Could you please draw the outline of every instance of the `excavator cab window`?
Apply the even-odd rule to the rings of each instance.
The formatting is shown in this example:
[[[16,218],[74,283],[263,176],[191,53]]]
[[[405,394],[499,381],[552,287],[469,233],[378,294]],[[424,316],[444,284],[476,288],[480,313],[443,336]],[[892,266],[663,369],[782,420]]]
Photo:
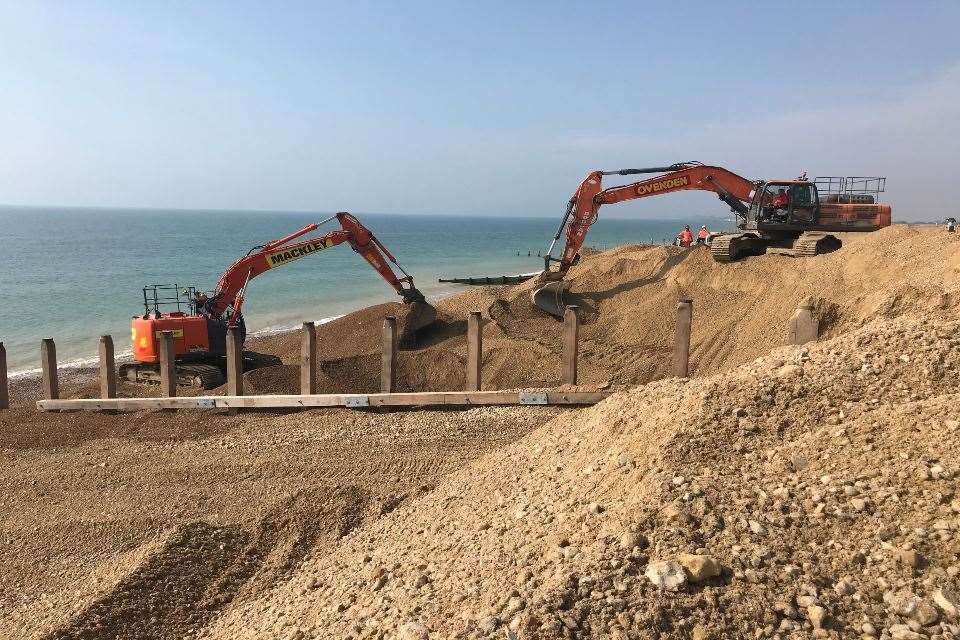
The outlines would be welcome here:
[[[758,222],[772,224],[810,224],[816,221],[818,212],[818,197],[816,187],[813,183],[767,183],[760,189],[751,206],[751,212]]]
[[[778,222],[783,223],[788,220],[790,202],[789,198],[788,185],[772,183],[767,183],[754,199],[754,206],[756,213],[756,221],[761,222],[774,223]]]
[[[816,186],[812,183],[791,184],[788,191],[789,201],[789,208],[788,219],[790,223],[809,224],[813,223],[817,220],[818,204],[818,196]]]

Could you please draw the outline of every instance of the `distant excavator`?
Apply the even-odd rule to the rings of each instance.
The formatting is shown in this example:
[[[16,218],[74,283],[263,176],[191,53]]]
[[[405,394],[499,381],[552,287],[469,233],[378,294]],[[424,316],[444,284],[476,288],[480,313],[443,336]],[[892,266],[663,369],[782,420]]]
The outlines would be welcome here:
[[[736,215],[738,232],[718,234],[710,238],[710,250],[715,261],[725,263],[749,256],[761,255],[769,251],[799,257],[812,256],[837,250],[843,243],[830,232],[875,231],[891,224],[891,206],[877,203],[878,195],[885,190],[885,177],[825,177],[808,180],[805,175],[793,180],[749,180],[726,169],[697,162],[685,162],[661,167],[591,172],[582,182],[572,198],[544,259],[545,267],[538,280],[545,284],[532,292],[534,305],[550,314],[562,318],[564,306],[563,296],[569,284],[563,280],[567,272],[579,259],[581,246],[602,205],[689,190],[713,191]],[[662,174],[642,181],[603,189],[602,178],[607,175],[634,175],[651,173]],[[566,228],[566,244],[560,258],[552,257],[553,249]]]
[[[414,285],[413,279],[374,234],[349,213],[341,212],[319,223],[312,223],[289,235],[253,248],[224,272],[212,294],[208,295],[192,286],[182,289],[178,284],[148,285],[143,288],[144,314],[132,318],[131,337],[134,362],[121,365],[120,375],[131,381],[159,381],[159,339],[162,331],[171,330],[173,334],[178,384],[209,389],[224,384],[223,356],[226,352],[227,328],[238,327],[243,341],[247,335],[242,312],[246,288],[252,279],[267,271],[346,242],[370,264],[396,291],[406,303],[417,306],[408,319],[408,331],[415,331],[432,323],[436,318],[436,312]],[[342,228],[311,239],[292,242],[336,218]],[[245,368],[280,363],[269,357],[249,362],[245,353]],[[388,261],[402,273],[404,277],[397,277]]]

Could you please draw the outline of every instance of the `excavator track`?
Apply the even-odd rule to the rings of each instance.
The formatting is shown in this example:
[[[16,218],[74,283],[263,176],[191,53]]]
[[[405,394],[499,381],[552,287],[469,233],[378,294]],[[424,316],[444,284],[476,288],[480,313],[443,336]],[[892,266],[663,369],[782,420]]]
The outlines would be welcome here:
[[[792,249],[792,255],[799,257],[810,257],[835,251],[841,248],[842,244],[841,240],[832,234],[819,232],[804,232],[794,243]]]
[[[716,262],[725,263],[732,262],[747,256],[762,255],[766,249],[766,242],[757,235],[746,233],[748,234],[727,234],[714,237],[710,245],[711,255]]]
[[[179,363],[176,366],[177,386],[192,387],[204,389],[212,389],[225,384],[224,374],[219,367],[210,364],[198,363],[183,364]],[[119,375],[131,382],[159,383],[161,378],[158,366],[136,363],[128,363],[120,366]]]
[[[217,366],[200,363],[195,363],[193,364],[178,364],[176,368],[178,381],[178,385],[185,386],[191,386],[206,389],[212,389],[220,386],[225,383],[225,378],[222,371]]]

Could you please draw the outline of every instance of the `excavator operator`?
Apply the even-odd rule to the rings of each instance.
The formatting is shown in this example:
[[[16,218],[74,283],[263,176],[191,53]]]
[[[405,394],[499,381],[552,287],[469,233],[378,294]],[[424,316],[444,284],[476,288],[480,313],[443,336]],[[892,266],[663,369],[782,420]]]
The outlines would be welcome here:
[[[208,295],[204,292],[198,291],[194,293],[192,300],[196,308],[196,312],[199,314],[207,314],[210,300]]]
[[[777,212],[785,210],[789,204],[789,196],[785,188],[779,188],[777,195],[765,209],[764,212],[767,219],[773,220],[778,214]],[[781,213],[781,217],[785,217],[785,215]]]

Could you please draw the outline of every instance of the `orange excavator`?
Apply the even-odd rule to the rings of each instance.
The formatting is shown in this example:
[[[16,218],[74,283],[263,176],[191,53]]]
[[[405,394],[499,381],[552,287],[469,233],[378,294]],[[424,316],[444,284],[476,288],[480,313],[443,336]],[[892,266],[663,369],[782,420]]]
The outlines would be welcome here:
[[[545,284],[532,293],[534,304],[545,312],[562,318],[564,305],[563,296],[569,284],[563,281],[567,272],[579,259],[579,252],[590,227],[597,219],[599,209],[603,205],[688,190],[700,190],[714,192],[736,215],[738,232],[721,234],[711,237],[710,248],[713,258],[719,262],[730,262],[746,256],[761,255],[769,251],[799,257],[811,256],[840,249],[841,241],[830,232],[857,231],[875,231],[891,223],[891,206],[877,203],[877,197],[885,188],[885,177],[827,177],[808,180],[805,175],[793,180],[750,180],[721,167],[694,162],[685,162],[661,167],[590,172],[568,203],[567,210],[545,256],[545,267],[538,279]],[[601,184],[604,175],[660,174],[649,179],[604,189]],[[552,257],[552,251],[566,228],[566,244],[560,258]]]
[[[229,267],[222,275],[213,293],[209,295],[193,287],[182,288],[177,284],[144,286],[144,314],[133,317],[131,331],[133,362],[120,366],[120,375],[131,381],[155,381],[159,379],[159,340],[162,331],[173,331],[178,384],[212,388],[224,383],[223,357],[226,352],[227,328],[238,327],[244,341],[246,332],[242,311],[247,286],[252,279],[267,271],[346,242],[358,253],[392,286],[405,302],[419,307],[411,313],[410,330],[414,331],[432,323],[437,316],[415,285],[412,278],[373,233],[349,213],[341,212],[319,223],[312,223],[284,237],[253,248]],[[293,242],[336,218],[342,228],[324,235]],[[245,354],[245,369],[279,363],[275,358]],[[397,267],[404,277],[397,277],[388,261]]]

